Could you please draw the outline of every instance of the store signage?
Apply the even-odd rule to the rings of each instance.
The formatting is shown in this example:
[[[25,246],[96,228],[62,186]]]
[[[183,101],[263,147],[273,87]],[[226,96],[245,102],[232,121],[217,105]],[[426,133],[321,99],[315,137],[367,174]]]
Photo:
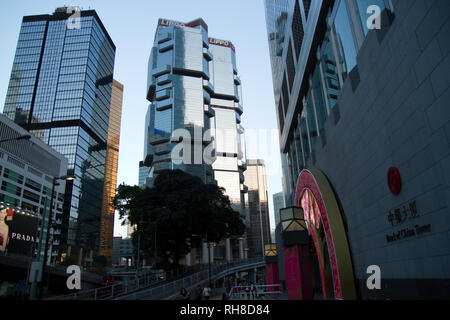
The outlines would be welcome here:
[[[412,202],[405,204],[398,208],[391,210],[388,215],[388,220],[391,225],[395,226],[403,224],[408,221],[410,221],[419,217],[419,213],[417,207],[416,201],[412,201]],[[388,243],[409,238],[428,232],[431,232],[431,224],[421,226],[415,224],[414,228],[405,228],[392,233],[386,235],[386,239]]]
[[[181,22],[175,21],[164,19],[159,19],[158,21],[158,25],[161,26],[173,26],[171,25],[180,26],[186,26],[186,24]]]
[[[201,26],[207,31],[208,31],[208,27],[205,22],[201,19],[199,19],[186,23],[181,22],[177,21],[170,20],[164,19],[159,19],[158,21],[158,25],[161,26],[165,27],[172,26],[191,27]]]
[[[386,235],[386,238],[388,243],[413,237],[427,232],[431,232],[431,224],[426,225],[422,226],[415,225],[414,229],[410,228],[406,228],[398,231],[391,234]]]
[[[398,208],[396,208],[390,211],[388,215],[388,220],[392,226],[395,226],[406,222],[407,221],[417,218],[419,215],[419,213],[417,209],[416,201],[412,201],[412,202],[405,204]]]
[[[34,247],[38,241],[38,233],[39,219],[35,216],[20,213],[10,209],[1,209],[0,216],[4,218],[0,222],[1,236],[3,239],[1,246],[1,251],[7,250],[8,253],[13,253],[23,255],[32,256]]]
[[[212,38],[208,38],[209,43],[215,45],[227,47],[231,48],[234,52],[235,50],[235,48],[233,44],[229,41],[223,40]]]

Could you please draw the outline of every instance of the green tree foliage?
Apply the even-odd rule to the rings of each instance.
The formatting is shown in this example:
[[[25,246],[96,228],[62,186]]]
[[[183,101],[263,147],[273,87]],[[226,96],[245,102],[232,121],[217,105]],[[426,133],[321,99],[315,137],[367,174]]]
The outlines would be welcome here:
[[[245,226],[238,212],[232,209],[229,198],[224,193],[224,189],[214,184],[206,184],[199,178],[179,170],[165,170],[158,174],[154,182],[154,187],[142,189],[136,186],[120,185],[114,201],[121,218],[128,218],[129,223],[138,227],[133,240],[136,247],[139,233],[141,252],[148,258],[153,258],[155,246],[157,250],[157,255],[161,262],[160,267],[167,267],[171,264],[178,265],[178,261],[194,247],[200,246],[201,240],[218,243],[222,240],[232,236],[241,236],[245,231]]]

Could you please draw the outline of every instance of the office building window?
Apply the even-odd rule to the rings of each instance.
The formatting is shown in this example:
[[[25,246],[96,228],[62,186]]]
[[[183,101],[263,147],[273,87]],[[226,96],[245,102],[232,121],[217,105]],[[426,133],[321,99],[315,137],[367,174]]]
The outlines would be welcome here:
[[[340,56],[340,63],[342,67],[343,73],[343,79],[345,80],[348,74],[353,68],[356,64],[356,45],[354,39],[353,33],[350,22],[346,1],[341,1],[337,10],[336,16],[334,22],[334,29],[336,36],[337,45]]]
[[[286,76],[285,76],[283,80],[282,89],[282,94],[284,109],[284,113],[286,116],[289,106],[289,95],[287,87]]]
[[[289,81],[289,89],[292,90],[293,82],[294,84],[295,72],[295,66],[292,53],[292,49],[291,42],[289,42],[289,45],[287,54],[287,58],[286,63]]]
[[[296,60],[298,60],[304,35],[304,31],[300,10],[300,8],[298,0],[296,0],[292,25],[292,32],[294,43],[296,55]]]
[[[314,109],[311,90],[306,99],[306,106],[305,104],[306,111],[306,115],[308,124],[310,140],[311,141],[311,145],[313,148],[315,144],[318,136],[318,132],[316,123],[316,119]]]

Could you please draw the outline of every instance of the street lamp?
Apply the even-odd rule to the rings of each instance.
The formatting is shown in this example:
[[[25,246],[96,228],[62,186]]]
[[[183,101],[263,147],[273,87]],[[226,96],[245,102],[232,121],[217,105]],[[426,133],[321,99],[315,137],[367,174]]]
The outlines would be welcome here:
[[[31,139],[31,135],[21,135],[23,136],[19,136],[14,138],[9,138],[0,140],[0,143],[11,141],[29,140]]]
[[[50,233],[50,227],[52,223],[53,201],[55,186],[57,185],[57,181],[60,180],[71,181],[75,179],[75,177],[70,175],[65,175],[67,176],[58,177],[54,177],[53,179],[51,195],[50,206],[49,217],[47,225],[47,231],[45,244],[44,249],[44,256],[42,268],[42,277],[44,278],[45,274],[46,262],[47,259],[48,245]],[[43,283],[44,283],[43,279],[41,279],[39,296],[39,300],[43,299],[42,298],[43,290]]]

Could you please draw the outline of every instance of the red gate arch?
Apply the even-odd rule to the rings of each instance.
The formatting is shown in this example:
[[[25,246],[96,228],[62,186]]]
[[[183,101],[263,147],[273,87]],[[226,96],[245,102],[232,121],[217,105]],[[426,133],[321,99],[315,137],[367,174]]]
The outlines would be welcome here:
[[[300,174],[296,186],[295,201],[295,205],[303,208],[308,227],[308,230],[314,242],[318,258],[324,296],[331,297],[331,291],[326,284],[332,281],[334,297],[340,299],[356,299],[356,292],[352,262],[346,234],[340,210],[334,193],[325,175],[320,170],[303,170]],[[325,245],[321,239],[320,235],[322,231],[325,235],[326,249],[324,249]],[[331,275],[323,268],[329,264],[331,271]]]

